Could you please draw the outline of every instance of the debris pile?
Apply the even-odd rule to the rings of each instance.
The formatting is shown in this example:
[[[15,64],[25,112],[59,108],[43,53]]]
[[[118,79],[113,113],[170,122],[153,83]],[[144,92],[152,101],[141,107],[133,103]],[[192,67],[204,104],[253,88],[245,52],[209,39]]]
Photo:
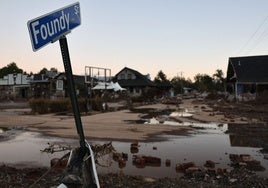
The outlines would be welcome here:
[[[151,156],[143,155],[133,155],[132,161],[134,166],[135,165],[138,168],[144,168],[145,166],[149,166],[160,167],[161,165],[161,158]]]
[[[113,160],[117,162],[118,162],[118,167],[120,168],[124,168],[126,165],[126,161],[128,161],[128,154],[126,153],[119,153],[115,152],[114,154],[113,152]]]
[[[162,104],[169,104],[178,105],[182,103],[182,102],[181,98],[175,97],[171,97],[167,98],[162,98],[161,101]]]
[[[132,154],[140,152],[139,151],[139,147],[140,147],[138,142],[132,142],[130,148],[130,150]]]
[[[68,150],[71,150],[72,149],[71,146],[67,145],[69,146],[67,146],[60,144],[47,143],[48,145],[48,147],[42,150],[39,151],[43,152],[50,153],[52,154],[56,152],[60,152]]]
[[[113,142],[108,142],[110,143],[106,143],[102,145],[99,144],[91,145],[93,151],[95,156],[94,155],[95,159],[97,159],[105,155],[112,153],[116,151],[113,146],[112,143]]]
[[[265,171],[265,168],[262,166],[261,165],[260,161],[259,161],[255,159],[251,156],[247,154],[239,154],[241,155],[235,154],[230,154],[229,157],[232,163],[231,166],[236,167],[244,167],[250,170],[255,171]]]

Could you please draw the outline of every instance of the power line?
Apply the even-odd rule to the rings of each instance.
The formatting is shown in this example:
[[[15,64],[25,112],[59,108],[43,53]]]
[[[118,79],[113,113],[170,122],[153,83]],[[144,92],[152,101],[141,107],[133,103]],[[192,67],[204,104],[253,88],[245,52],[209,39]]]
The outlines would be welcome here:
[[[257,40],[256,38],[256,42],[252,45],[252,48],[248,50],[247,55],[249,53],[257,47],[265,38],[267,35],[268,27],[268,25],[260,35],[258,38]]]
[[[268,14],[266,17],[262,22],[251,36],[247,41],[242,47],[239,51],[238,54],[239,54],[247,47],[245,46],[249,46],[248,45],[255,36],[257,33],[261,28],[267,20],[268,18]]]

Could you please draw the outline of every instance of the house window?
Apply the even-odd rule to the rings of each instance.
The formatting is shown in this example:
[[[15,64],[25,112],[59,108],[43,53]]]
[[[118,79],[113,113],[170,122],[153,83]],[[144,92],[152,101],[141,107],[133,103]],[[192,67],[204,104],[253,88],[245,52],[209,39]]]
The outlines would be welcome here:
[[[57,80],[57,85],[56,86],[57,90],[61,90],[62,92],[63,88],[63,80]]]
[[[133,93],[134,90],[133,87],[130,87],[129,89],[130,93]]]
[[[129,73],[127,76],[127,79],[132,79],[132,74]]]
[[[120,80],[121,78],[122,80],[125,79],[125,74],[121,74],[120,76]]]
[[[140,94],[140,88],[135,88],[135,93]]]

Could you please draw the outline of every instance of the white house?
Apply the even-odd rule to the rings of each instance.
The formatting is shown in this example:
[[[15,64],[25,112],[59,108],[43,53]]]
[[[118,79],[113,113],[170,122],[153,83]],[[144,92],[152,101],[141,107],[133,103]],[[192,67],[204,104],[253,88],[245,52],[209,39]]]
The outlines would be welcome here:
[[[30,83],[31,77],[28,76],[20,73],[16,73],[14,74],[9,74],[0,79],[0,95],[2,99],[7,98],[11,98],[20,97],[24,98],[27,97],[30,90]]]

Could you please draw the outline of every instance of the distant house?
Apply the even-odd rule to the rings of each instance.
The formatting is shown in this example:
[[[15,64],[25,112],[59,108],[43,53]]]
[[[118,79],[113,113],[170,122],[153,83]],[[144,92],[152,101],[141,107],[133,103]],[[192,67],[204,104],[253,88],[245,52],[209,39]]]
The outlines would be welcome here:
[[[45,74],[34,74],[30,82],[31,90],[31,96],[35,98],[49,98],[50,96],[50,80],[52,79],[49,75]]]
[[[135,70],[125,67],[116,74],[113,79],[113,82],[118,82],[121,87],[126,88],[130,95],[135,96],[139,96],[143,93],[148,91],[151,88],[156,88],[156,84],[149,79],[149,75],[146,76],[142,74]]]
[[[0,93],[1,99],[12,98],[10,97],[17,98],[26,98],[29,96],[30,88],[30,83],[31,77],[28,75],[23,74],[19,73],[15,73],[13,74],[9,74],[0,79]]]
[[[50,81],[51,95],[52,98],[63,98],[68,96],[67,85],[67,79],[65,73],[59,73]],[[85,77],[83,76],[77,75],[73,75],[74,82],[77,95],[81,96],[81,95],[85,96],[87,91],[86,87],[85,82]]]
[[[268,90],[268,55],[262,56],[256,56],[234,57],[230,57],[228,63],[226,83],[226,91],[234,95],[237,100],[250,100],[254,99],[260,95],[265,91]]]

